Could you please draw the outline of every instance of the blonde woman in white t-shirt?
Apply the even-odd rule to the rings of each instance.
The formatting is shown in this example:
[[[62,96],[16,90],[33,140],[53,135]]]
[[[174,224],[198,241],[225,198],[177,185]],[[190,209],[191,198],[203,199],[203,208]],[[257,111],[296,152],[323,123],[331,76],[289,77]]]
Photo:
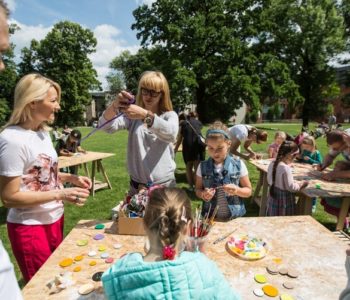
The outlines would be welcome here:
[[[0,132],[0,194],[3,205],[9,209],[7,220],[8,233],[13,252],[26,282],[29,280],[58,246],[63,238],[63,202],[70,202],[75,205],[83,206],[88,197],[91,184],[90,178],[58,172],[58,157],[50,139],[48,123],[54,122],[55,114],[60,108],[60,103],[61,90],[58,84],[38,74],[30,74],[23,77],[16,86],[14,98],[14,109],[9,121]],[[69,182],[78,187],[64,189],[62,182]]]

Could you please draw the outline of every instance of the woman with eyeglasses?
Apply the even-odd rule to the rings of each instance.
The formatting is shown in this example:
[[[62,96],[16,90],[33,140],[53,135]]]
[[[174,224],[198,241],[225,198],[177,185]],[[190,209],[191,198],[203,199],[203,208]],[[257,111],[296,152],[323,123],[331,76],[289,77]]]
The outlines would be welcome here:
[[[174,148],[173,144],[176,140],[179,126],[178,123],[178,116],[173,110],[168,83],[166,79],[162,73],[157,71],[148,71],[143,73],[139,81],[135,104],[133,104],[134,100],[133,95],[125,91],[120,92],[116,98],[104,112],[99,121],[99,126],[108,133],[112,133],[119,130],[125,129],[129,131],[127,151],[127,160],[128,170],[130,177],[130,184],[129,195],[131,196],[137,193],[139,186],[143,186],[153,184],[158,184],[169,187],[173,187],[176,183],[174,174],[176,166],[174,159]],[[124,114],[104,126],[102,125],[120,113]]]
[[[296,143],[289,141],[284,141],[280,147],[275,161],[272,161],[268,167],[267,180],[270,187],[267,203],[267,216],[290,216],[295,214],[295,193],[304,188],[308,185],[308,181],[299,182],[295,181],[293,177],[290,165],[299,153],[298,147]]]

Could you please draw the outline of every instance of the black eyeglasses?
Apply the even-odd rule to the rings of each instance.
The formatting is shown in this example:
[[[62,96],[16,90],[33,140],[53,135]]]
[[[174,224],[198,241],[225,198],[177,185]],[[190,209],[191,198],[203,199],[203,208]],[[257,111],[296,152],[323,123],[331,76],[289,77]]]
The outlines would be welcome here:
[[[162,92],[157,92],[157,91],[144,88],[141,88],[141,94],[144,96],[152,96],[150,97],[154,98],[158,97],[161,93]]]

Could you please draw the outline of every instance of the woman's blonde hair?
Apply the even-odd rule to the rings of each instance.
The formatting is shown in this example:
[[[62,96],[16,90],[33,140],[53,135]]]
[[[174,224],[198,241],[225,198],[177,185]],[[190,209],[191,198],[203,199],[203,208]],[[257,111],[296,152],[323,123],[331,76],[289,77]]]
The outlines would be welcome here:
[[[61,96],[61,89],[59,84],[39,74],[29,74],[22,77],[17,84],[15,89],[14,98],[14,108],[9,120],[7,124],[2,128],[4,129],[9,126],[13,125],[17,125],[32,120],[32,114],[30,109],[29,104],[34,101],[43,101],[51,87],[54,87],[56,91],[58,96],[57,101],[60,102]],[[44,121],[39,127],[39,129],[48,130],[50,129]]]
[[[304,138],[302,142],[302,144],[309,145],[313,147],[315,149],[317,148],[315,138],[312,136],[308,136],[304,137]]]
[[[183,237],[182,233],[187,225],[191,220],[191,203],[185,191],[178,188],[160,188],[152,191],[149,201],[146,208],[143,220],[145,226],[148,231],[158,236],[160,244],[163,246],[169,246],[171,245],[176,248],[179,244]]]
[[[161,113],[167,112],[168,111],[172,111],[173,109],[172,103],[170,97],[170,92],[168,83],[165,77],[162,72],[156,71],[145,71],[141,76],[139,81],[138,90],[136,98],[136,104],[144,108],[146,108],[142,100],[141,88],[151,89],[157,92],[161,92],[161,97],[159,105],[159,109]]]

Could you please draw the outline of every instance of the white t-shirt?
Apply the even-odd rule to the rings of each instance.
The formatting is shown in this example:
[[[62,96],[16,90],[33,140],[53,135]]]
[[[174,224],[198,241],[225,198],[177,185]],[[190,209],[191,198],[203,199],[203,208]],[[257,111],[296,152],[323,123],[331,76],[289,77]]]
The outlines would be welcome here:
[[[248,175],[248,171],[246,166],[242,159],[241,161],[240,159],[241,163],[241,168],[239,177],[241,178]],[[214,168],[216,173],[221,173],[223,171],[224,167],[223,163],[217,164],[214,163]],[[201,168],[200,163],[197,169],[196,174],[198,177],[202,177]]]
[[[20,191],[47,191],[63,188],[58,177],[58,161],[57,154],[53,146],[49,133],[45,131],[33,131],[24,129],[18,126],[10,126],[0,133],[0,175],[8,177],[21,177]],[[21,208],[10,208],[7,218],[7,222],[29,225],[52,224],[62,217],[64,209],[62,201],[53,201],[31,207]]]
[[[229,132],[231,139],[234,138],[238,139],[242,144],[248,139],[248,130],[251,130],[252,126],[248,125],[239,124],[237,125],[232,126],[234,127],[229,128]]]
[[[19,287],[17,281],[15,274],[13,265],[10,260],[8,254],[3,246],[1,239],[0,242],[0,299],[15,300],[22,300],[23,298]]]

